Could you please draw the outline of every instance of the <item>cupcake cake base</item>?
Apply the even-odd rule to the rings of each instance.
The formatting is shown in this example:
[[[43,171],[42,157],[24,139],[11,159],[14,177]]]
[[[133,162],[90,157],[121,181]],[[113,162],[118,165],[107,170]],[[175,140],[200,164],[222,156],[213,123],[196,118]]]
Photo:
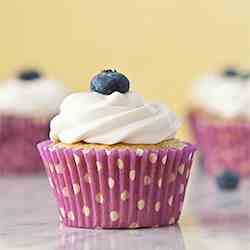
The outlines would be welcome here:
[[[131,228],[158,227],[176,224],[179,220],[184,200],[186,188],[190,173],[195,147],[189,144],[176,140],[162,142],[160,145],[132,145],[121,144],[110,146],[105,146],[82,143],[70,145],[48,141],[43,142],[38,145],[38,148],[45,165],[50,184],[57,202],[60,219],[64,225],[71,227],[88,228]]]

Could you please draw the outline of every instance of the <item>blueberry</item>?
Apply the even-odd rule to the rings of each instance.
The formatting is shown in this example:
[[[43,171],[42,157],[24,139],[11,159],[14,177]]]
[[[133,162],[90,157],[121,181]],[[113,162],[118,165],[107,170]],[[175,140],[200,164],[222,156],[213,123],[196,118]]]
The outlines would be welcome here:
[[[246,72],[241,74],[241,79],[244,80],[249,80],[250,78],[250,72]]]
[[[234,77],[238,77],[239,76],[239,72],[237,71],[238,70],[232,67],[227,67],[229,68],[224,69],[223,74],[223,76],[227,77],[231,77],[229,78]]]
[[[37,72],[39,71],[31,70],[23,70],[25,71],[21,71],[18,75],[18,79],[22,80],[23,81],[31,81],[36,80],[40,78],[41,78],[41,73]]]
[[[129,91],[129,87],[130,83],[127,77],[121,73],[117,72],[116,70],[112,70],[108,69],[103,71],[92,78],[90,87],[91,91],[94,91],[105,95],[109,95],[116,91],[121,93],[125,93]]]
[[[223,190],[232,190],[236,189],[239,183],[240,179],[240,178],[236,173],[229,171],[225,171],[220,175],[216,177],[216,181],[219,188]]]

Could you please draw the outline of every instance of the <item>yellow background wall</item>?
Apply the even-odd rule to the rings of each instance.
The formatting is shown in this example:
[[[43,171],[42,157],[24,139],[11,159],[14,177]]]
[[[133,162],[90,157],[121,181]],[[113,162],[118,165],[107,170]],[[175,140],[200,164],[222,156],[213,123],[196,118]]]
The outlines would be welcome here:
[[[5,79],[13,75],[15,71],[21,67],[34,66],[43,70],[48,76],[64,80],[67,85],[79,90],[87,90],[90,77],[101,69],[113,67],[127,74],[136,89],[149,99],[157,99],[168,104],[182,116],[188,101],[188,91],[191,81],[205,71],[218,68],[225,64],[239,64],[250,68],[250,1],[244,0],[191,0],[187,1],[181,0],[128,0],[124,1],[114,0],[90,0],[0,0],[0,79]]]

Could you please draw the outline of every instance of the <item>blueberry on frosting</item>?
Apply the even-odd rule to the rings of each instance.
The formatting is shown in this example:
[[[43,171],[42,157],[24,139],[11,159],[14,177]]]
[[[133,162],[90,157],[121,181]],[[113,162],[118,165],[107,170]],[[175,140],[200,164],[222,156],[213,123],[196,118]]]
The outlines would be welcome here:
[[[126,93],[129,91],[129,87],[130,83],[127,77],[121,73],[120,73],[115,70],[107,69],[109,70],[104,70],[92,78],[90,87],[92,91],[100,93],[105,95],[109,95],[116,91],[122,93]]]
[[[239,72],[237,71],[238,70],[232,67],[227,67],[229,68],[224,69],[223,74],[223,76],[228,77],[238,77],[239,76]]]
[[[236,189],[239,183],[240,179],[240,178],[236,173],[229,171],[225,171],[220,175],[216,177],[216,181],[219,188],[223,190],[232,190]]]
[[[243,72],[245,73],[241,73],[241,79],[244,80],[249,80],[250,78],[250,72]]]
[[[25,71],[21,71],[18,75],[18,79],[22,80],[23,81],[31,81],[36,80],[40,78],[41,78],[41,73],[35,70],[23,70]]]

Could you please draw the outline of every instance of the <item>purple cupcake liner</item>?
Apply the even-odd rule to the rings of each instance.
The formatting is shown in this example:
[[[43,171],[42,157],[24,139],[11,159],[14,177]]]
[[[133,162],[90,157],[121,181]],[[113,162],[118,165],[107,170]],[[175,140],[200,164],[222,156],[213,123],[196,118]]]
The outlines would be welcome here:
[[[204,159],[204,166],[209,174],[216,175],[221,172],[225,170],[229,170],[234,172],[242,176],[250,176],[250,123],[245,122],[239,123],[239,122],[227,124],[228,123],[215,123],[214,121],[210,121],[202,116],[197,112],[194,111],[189,113],[188,118],[189,122],[189,126],[194,138],[201,153]]]
[[[193,157],[196,148],[188,143],[183,149],[148,150],[146,149],[131,149],[121,150],[113,149],[109,151],[98,149],[93,149],[89,150],[52,147],[50,141],[46,141],[39,144],[38,148],[44,163],[49,180],[50,185],[52,189],[58,205],[60,218],[64,225],[71,227],[90,228],[126,228],[157,227],[175,224],[178,222],[181,212]]]
[[[1,140],[0,149],[0,175],[18,174],[36,173],[44,170],[39,154],[36,149],[36,144],[41,141],[48,137],[49,127],[49,118],[45,119],[23,118],[11,116],[1,115],[0,118],[0,142]]]

